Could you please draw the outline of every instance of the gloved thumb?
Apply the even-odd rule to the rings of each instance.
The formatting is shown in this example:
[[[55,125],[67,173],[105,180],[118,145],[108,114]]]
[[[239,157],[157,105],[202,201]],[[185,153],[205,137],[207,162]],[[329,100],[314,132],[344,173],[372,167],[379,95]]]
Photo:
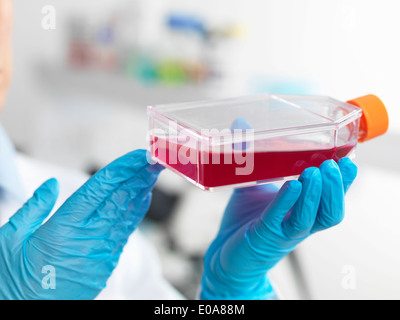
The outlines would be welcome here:
[[[237,118],[232,124],[231,126],[231,130],[234,134],[236,132],[246,133],[247,130],[253,130],[254,132],[254,129],[250,123],[245,119],[241,118]],[[244,151],[250,149],[252,145],[251,142],[245,141],[246,142],[238,143],[233,143],[232,147],[233,147],[234,150],[240,150]]]
[[[9,224],[14,227],[16,231],[21,232],[25,237],[33,233],[43,222],[53,209],[59,194],[59,185],[57,180],[53,178],[45,182],[35,191],[33,195],[10,219]]]

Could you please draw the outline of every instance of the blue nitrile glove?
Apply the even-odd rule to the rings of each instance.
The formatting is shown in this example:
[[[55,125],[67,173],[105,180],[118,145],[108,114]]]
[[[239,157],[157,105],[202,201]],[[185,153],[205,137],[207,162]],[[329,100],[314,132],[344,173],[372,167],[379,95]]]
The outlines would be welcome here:
[[[135,229],[149,208],[151,197],[151,191],[162,168],[158,165],[149,165],[146,159],[146,151],[138,149],[116,160],[98,172],[63,204],[48,221],[42,224],[51,211],[57,199],[59,187],[56,179],[50,179],[37,189],[33,196],[0,230],[0,299],[94,299],[103,288],[116,265],[129,236]]]
[[[218,235],[206,253],[201,295],[202,299],[216,300],[225,299],[270,299],[275,298],[275,293],[266,273],[295,248],[302,241],[315,232],[327,229],[340,223],[344,217],[344,195],[354,180],[357,174],[357,168],[350,159],[344,158],[337,164],[332,160],[326,161],[318,168],[309,168],[305,170],[299,179],[285,183],[279,192],[275,185],[267,185],[235,190],[226,209]]]

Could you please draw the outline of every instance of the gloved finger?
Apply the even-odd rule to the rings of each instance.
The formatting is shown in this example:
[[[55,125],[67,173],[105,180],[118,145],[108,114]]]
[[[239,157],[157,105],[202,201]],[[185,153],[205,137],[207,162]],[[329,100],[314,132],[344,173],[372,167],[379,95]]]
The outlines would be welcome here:
[[[282,224],[282,228],[285,235],[291,240],[298,239],[308,236],[315,222],[320,202],[322,190],[322,177],[319,169],[311,167],[305,170],[300,177],[299,180],[302,184],[302,192],[291,213],[284,221]]]
[[[127,224],[130,230],[134,231],[136,228],[141,222],[149,210],[152,199],[152,192],[147,190],[143,190],[143,195],[134,199],[131,203],[128,209],[128,212],[135,212],[135,214],[131,216],[130,221],[131,219],[131,224]],[[119,219],[120,223],[124,224],[126,220],[121,218]]]
[[[245,119],[241,118],[237,118],[232,124],[231,129],[234,135],[238,132],[242,134],[245,134],[247,130],[254,130],[254,129],[250,123]],[[234,150],[245,150],[249,149],[252,145],[251,146],[251,142],[244,142],[240,143],[233,143],[232,147],[233,147]]]
[[[69,218],[79,222],[82,219],[86,219],[107,199],[114,193],[118,191],[118,189],[123,183],[134,179],[137,187],[145,187],[154,184],[154,177],[157,177],[162,169],[160,165],[151,165],[147,162],[146,155],[147,150],[135,150],[116,160],[101,170],[97,173],[66,201],[56,214],[60,215],[67,214]]]
[[[125,183],[99,206],[95,211],[86,224],[88,229],[89,225],[93,229],[95,233],[104,233],[117,228],[119,224],[123,224],[126,227],[136,228],[149,208],[151,197],[151,191],[158,177],[153,173],[153,181],[151,184],[144,186],[139,186],[137,179],[133,179]]]
[[[71,242],[78,243],[78,247],[74,245],[74,255],[97,257],[111,257],[117,260],[130,236],[142,220],[149,208],[152,196],[151,192],[144,190],[140,196],[131,201],[126,212],[120,212],[118,220],[112,223],[104,220],[98,220],[85,226],[80,234],[76,234],[69,239]],[[129,213],[135,211],[135,215],[130,215]],[[90,242],[89,246],[83,244]]]
[[[294,206],[300,195],[302,190],[302,185],[300,181],[294,180],[285,183],[279,192],[274,200],[270,203],[261,217],[255,225],[255,231],[262,237],[266,233],[268,234],[270,231],[281,227],[282,222],[285,216],[293,206]]]
[[[312,233],[324,230],[339,224],[344,219],[344,191],[342,177],[340,170],[336,162],[332,160],[327,160],[320,166],[320,170],[322,178],[322,191],[320,205],[315,223],[312,229]]]
[[[338,163],[339,168],[341,172],[342,176],[344,191],[345,195],[357,176],[358,169],[356,165],[348,158],[342,158]]]
[[[49,253],[52,250],[57,250],[62,246],[64,254],[68,254],[71,257],[91,257],[91,259],[117,259],[132,233],[143,218],[145,214],[148,210],[151,199],[151,193],[144,191],[148,193],[141,195],[141,200],[134,203],[135,199],[131,201],[132,208],[128,208],[128,212],[119,212],[120,220],[112,222],[105,220],[98,220],[89,224],[83,225],[70,226],[69,229],[65,229],[65,226],[56,225],[57,234],[62,233],[63,237],[55,239],[50,243],[46,249]],[[137,213],[133,218],[128,218],[128,213],[131,209]],[[34,236],[38,239],[42,239],[42,235],[39,230]],[[65,246],[66,238],[68,241],[68,247]],[[50,224],[48,227],[52,227]]]
[[[124,190],[120,192],[116,191],[113,194],[114,197],[107,198],[94,212],[91,216],[88,213],[88,219],[77,221],[73,220],[76,214],[80,215],[79,210],[85,210],[85,207],[81,208],[78,203],[75,207],[67,208],[61,207],[46,223],[43,227],[36,231],[34,235],[36,239],[47,239],[49,233],[54,233],[62,236],[52,238],[52,242],[47,245],[53,248],[58,248],[63,247],[67,239],[70,245],[69,250],[75,251],[74,255],[90,255],[92,256],[108,252],[114,251],[119,242],[124,242],[135,229],[144,216],[148,209],[150,199],[148,194],[151,193],[151,187],[144,188],[139,192],[137,188],[133,191],[132,182],[124,184]]]
[[[232,123],[231,127],[231,131],[237,130],[241,130],[244,131],[250,129],[254,129],[253,127],[246,119],[242,118],[238,118]]]
[[[129,210],[130,212],[134,211],[137,213],[128,220],[121,215],[119,220],[111,230],[110,235],[110,239],[114,240],[116,244],[112,251],[112,254],[117,254],[121,251],[128,240],[130,236],[140,223],[149,209],[152,198],[152,192],[143,191],[148,193],[145,194],[147,195],[143,195],[139,198],[135,199],[131,201]]]
[[[58,197],[59,191],[59,185],[57,179],[50,179],[45,182],[36,190],[31,198],[24,204],[22,208],[15,213],[10,219],[9,223],[18,231],[22,231],[25,236],[34,232],[39,227],[52,211]]]

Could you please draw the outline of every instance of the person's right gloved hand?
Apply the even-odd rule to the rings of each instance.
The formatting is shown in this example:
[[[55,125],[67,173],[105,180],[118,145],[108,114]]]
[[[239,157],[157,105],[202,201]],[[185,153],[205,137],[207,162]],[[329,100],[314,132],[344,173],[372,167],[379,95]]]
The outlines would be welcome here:
[[[42,224],[52,210],[58,195],[58,182],[54,179],[50,179],[37,189],[33,196],[0,230],[0,299],[94,299],[105,286],[108,279],[118,262],[121,252],[129,237],[148,210],[151,199],[151,191],[162,168],[158,165],[150,165],[146,158],[146,150],[136,150],[116,160],[98,172],[63,204],[48,221]]]
[[[344,216],[344,196],[357,175],[357,168],[350,159],[344,158],[337,164],[332,160],[326,161],[318,168],[307,168],[298,180],[288,182],[279,190],[273,185],[265,185],[235,190],[225,212],[218,235],[206,253],[200,298],[208,300],[235,299],[272,299],[276,296],[267,274],[275,265],[296,248],[298,244],[314,233],[327,229],[340,223]]]

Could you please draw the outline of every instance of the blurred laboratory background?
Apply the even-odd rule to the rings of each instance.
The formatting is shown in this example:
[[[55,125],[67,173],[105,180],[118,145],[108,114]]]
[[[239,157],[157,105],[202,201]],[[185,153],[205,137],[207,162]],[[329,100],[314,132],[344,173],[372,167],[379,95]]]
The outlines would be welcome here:
[[[359,167],[359,177],[347,196],[346,217],[341,225],[310,238],[272,271],[271,276],[284,299],[400,299],[400,210],[398,205],[400,173],[400,113],[398,92],[400,69],[400,43],[398,39],[400,2],[395,0],[165,0],[38,0],[32,1],[14,0],[15,14],[13,45],[14,53],[14,70],[12,86],[0,120],[20,152],[42,161],[91,173],[132,149],[147,148],[146,136],[148,127],[146,107],[150,105],[244,95],[262,92],[327,95],[343,101],[371,93],[380,97],[386,105],[390,116],[389,134],[358,146],[356,162]],[[170,172],[163,172],[157,185],[151,210],[141,228],[159,252],[165,277],[188,299],[195,298],[200,281],[204,253],[215,235],[230,192],[205,193]],[[50,6],[56,11],[55,29],[47,28],[42,24]]]

